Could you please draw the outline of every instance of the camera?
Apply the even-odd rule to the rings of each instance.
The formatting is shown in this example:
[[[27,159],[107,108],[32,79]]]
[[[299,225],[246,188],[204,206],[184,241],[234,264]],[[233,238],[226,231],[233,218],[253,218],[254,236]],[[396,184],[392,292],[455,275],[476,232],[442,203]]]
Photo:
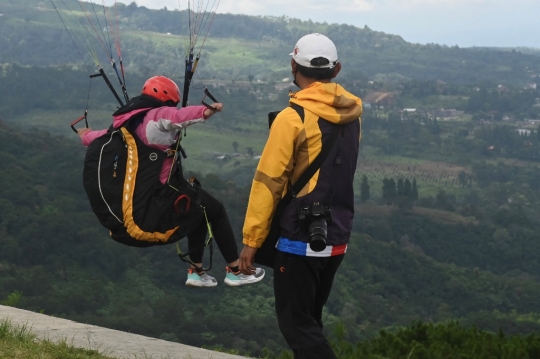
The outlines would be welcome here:
[[[309,221],[308,234],[309,232],[309,244],[311,249],[315,252],[321,252],[326,248],[327,232],[327,225],[332,223],[331,212],[329,208],[316,202],[311,206],[301,207],[298,212],[298,218],[302,221]]]

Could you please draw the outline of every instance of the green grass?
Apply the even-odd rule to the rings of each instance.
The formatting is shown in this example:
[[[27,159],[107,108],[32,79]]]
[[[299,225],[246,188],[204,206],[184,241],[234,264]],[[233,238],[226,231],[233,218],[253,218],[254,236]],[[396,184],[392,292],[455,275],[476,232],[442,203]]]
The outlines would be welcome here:
[[[37,335],[33,334],[28,326],[19,326],[13,325],[7,318],[0,320],[0,358],[11,359],[115,359],[115,357],[109,356],[97,350],[77,348],[69,344],[67,339],[63,339],[55,342],[47,339],[39,339]],[[157,357],[153,355],[144,354],[141,356],[137,355],[133,355],[133,359],[166,359],[169,357]],[[192,355],[188,354],[182,359],[193,359]],[[209,359],[213,356],[210,354]]]
[[[248,67],[276,71],[283,70],[289,63],[283,62],[275,61],[276,53],[276,45],[257,41],[248,41],[244,39],[207,39],[205,47],[210,53],[209,60],[209,67],[213,70],[222,71],[232,69],[236,69],[240,66],[244,68]],[[241,65],[238,64],[240,59]]]
[[[249,73],[259,78],[273,78],[273,73],[287,71],[289,62],[278,61],[280,53],[276,54],[276,46],[278,46],[277,51],[288,55],[288,49],[282,48],[270,41],[265,42],[231,38],[214,38],[208,37],[201,50],[202,40],[196,43],[195,54],[201,51],[201,61],[198,66],[198,74],[203,70],[214,75],[219,74],[219,80],[247,80]],[[178,63],[180,69],[187,47],[187,36],[146,31],[125,30],[122,35],[125,41],[142,41],[155,47],[155,51],[165,54],[177,53],[181,55]]]
[[[68,344],[66,340],[61,341],[56,343],[51,341],[38,339],[36,335],[32,334],[30,330],[27,326],[13,326],[10,321],[3,319],[0,323],[0,358],[21,359],[111,359],[113,358],[100,354],[98,351],[85,349],[76,348]]]
[[[264,145],[266,138],[259,135],[251,135],[247,136],[242,134],[230,131],[217,129],[204,124],[199,126],[195,126],[187,129],[187,136],[182,141],[182,146],[184,146],[188,157],[183,163],[187,170],[207,174],[233,170],[235,162],[239,162],[240,166],[256,166],[258,160],[247,155],[246,149],[250,146],[253,150],[255,155],[260,155]],[[232,144],[235,140],[239,144],[238,151],[242,156],[233,157],[227,162],[217,159],[218,155],[233,154],[234,150]]]

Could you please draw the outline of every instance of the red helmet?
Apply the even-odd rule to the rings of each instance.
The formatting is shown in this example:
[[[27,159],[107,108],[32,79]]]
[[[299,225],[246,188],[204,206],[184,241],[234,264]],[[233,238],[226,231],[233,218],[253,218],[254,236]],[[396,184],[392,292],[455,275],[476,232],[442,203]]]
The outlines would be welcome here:
[[[142,93],[148,95],[157,99],[163,102],[172,101],[176,104],[180,102],[180,92],[178,87],[175,82],[168,78],[163,76],[156,76],[147,80],[143,86]]]

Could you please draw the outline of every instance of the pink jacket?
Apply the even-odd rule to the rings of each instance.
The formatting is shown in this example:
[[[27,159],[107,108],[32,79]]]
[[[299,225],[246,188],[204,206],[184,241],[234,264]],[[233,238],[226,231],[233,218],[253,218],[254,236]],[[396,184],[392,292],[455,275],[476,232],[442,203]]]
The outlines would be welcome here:
[[[205,106],[190,106],[178,109],[174,107],[163,107],[152,109],[146,114],[142,123],[135,129],[135,133],[143,143],[160,150],[164,151],[174,144],[176,135],[179,130],[187,127],[195,123],[204,122],[207,118],[204,117]],[[113,117],[113,127],[118,128],[132,116],[147,109],[140,109]],[[105,134],[109,130],[100,130],[86,132],[81,139],[84,146],[88,146],[93,140]],[[167,158],[164,162],[160,176],[160,181],[164,184],[167,180],[172,163],[172,158]]]

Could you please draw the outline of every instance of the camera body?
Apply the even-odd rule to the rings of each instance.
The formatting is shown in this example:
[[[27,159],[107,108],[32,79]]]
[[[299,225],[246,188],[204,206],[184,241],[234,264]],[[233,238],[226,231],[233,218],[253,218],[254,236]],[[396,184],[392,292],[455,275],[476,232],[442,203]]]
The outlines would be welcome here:
[[[326,248],[327,232],[327,226],[332,223],[332,218],[330,209],[316,201],[312,206],[307,206],[303,207],[298,210],[298,217],[301,221],[309,223],[308,229],[309,237],[309,244],[311,249],[315,252],[321,252]]]

